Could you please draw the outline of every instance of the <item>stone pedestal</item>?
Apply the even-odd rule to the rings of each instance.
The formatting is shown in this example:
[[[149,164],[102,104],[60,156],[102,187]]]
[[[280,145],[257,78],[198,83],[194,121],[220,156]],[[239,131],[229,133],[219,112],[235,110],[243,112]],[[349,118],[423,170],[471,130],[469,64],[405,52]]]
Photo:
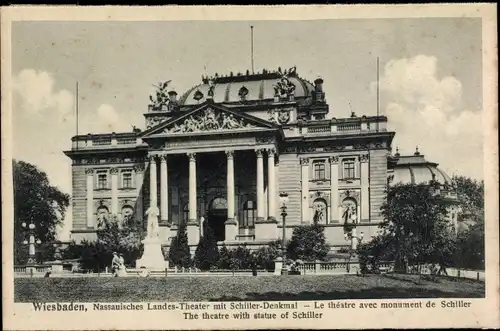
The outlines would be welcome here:
[[[233,241],[237,240],[238,232],[238,225],[235,219],[228,219],[225,223],[225,241]]]
[[[168,267],[168,261],[164,257],[162,251],[161,240],[158,238],[147,238],[143,240],[144,248],[144,252],[141,258],[136,261],[136,268],[138,269],[144,267],[151,270],[163,270]]]
[[[47,264],[50,264],[51,268],[51,272],[56,274],[64,272],[63,271],[63,265],[61,261],[57,260],[53,261],[51,261]]]
[[[278,233],[277,220],[274,218],[269,218],[266,220],[257,220],[255,223],[255,239],[258,240],[268,240],[270,241],[278,239]]]
[[[275,261],[275,264],[274,275],[281,275],[281,272],[283,268],[283,259],[281,257],[277,257]]]

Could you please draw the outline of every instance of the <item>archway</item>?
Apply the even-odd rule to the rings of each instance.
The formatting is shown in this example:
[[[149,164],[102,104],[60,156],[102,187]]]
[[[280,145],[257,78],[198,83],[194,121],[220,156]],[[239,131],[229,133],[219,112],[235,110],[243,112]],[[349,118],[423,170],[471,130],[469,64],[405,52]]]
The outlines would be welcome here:
[[[216,197],[210,202],[207,215],[207,224],[212,231],[217,241],[221,241],[225,240],[225,222],[227,219],[227,200],[220,197]]]

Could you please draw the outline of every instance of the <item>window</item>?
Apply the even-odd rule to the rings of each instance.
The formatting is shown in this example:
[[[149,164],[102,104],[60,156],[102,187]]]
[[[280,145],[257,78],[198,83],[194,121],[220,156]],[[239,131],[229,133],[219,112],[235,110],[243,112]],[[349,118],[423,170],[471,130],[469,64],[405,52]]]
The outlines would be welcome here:
[[[132,173],[129,171],[127,171],[122,173],[122,188],[131,188],[133,187],[132,182]]]
[[[180,224],[187,223],[189,219],[189,204],[188,202],[184,204],[182,218],[180,221]]]
[[[243,208],[243,219],[241,223],[240,221],[240,228],[246,228],[254,226],[254,223],[256,215],[256,203],[253,201],[249,200],[244,203]]]
[[[314,180],[325,180],[326,176],[325,163],[324,161],[316,161],[318,162],[314,162],[314,177],[313,175]]]
[[[103,171],[97,173],[97,189],[107,189],[108,185],[107,180],[107,172]]]
[[[355,163],[354,159],[348,159],[343,162],[343,175],[344,179],[354,179],[355,177]]]

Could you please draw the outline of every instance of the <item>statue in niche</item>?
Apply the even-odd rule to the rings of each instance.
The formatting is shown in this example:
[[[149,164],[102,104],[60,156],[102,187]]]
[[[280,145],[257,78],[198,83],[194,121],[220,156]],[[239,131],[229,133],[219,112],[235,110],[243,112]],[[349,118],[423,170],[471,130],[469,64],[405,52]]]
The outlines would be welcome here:
[[[357,223],[356,206],[356,205],[353,201],[349,200],[343,204],[343,214],[342,218],[346,224],[353,224]]]
[[[326,207],[323,201],[318,201],[314,203],[314,211],[315,209],[314,218],[314,223],[317,224],[326,224]]]
[[[154,239],[159,237],[158,217],[160,213],[158,207],[154,206],[152,206],[146,211],[147,217],[147,233],[146,237],[150,239]]]

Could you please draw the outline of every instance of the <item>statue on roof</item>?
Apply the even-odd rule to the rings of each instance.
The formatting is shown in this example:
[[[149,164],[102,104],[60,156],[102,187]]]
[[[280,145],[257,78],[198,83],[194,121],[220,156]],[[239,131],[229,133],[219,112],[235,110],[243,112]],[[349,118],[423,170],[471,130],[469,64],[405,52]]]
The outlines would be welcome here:
[[[276,84],[272,85],[275,91],[275,96],[283,97],[287,97],[292,96],[295,94],[295,84],[294,84],[288,79],[289,74],[278,71],[280,73],[281,77]]]
[[[150,94],[150,100],[153,107],[153,109],[160,110],[163,106],[167,106],[170,100],[169,100],[167,88],[171,81],[172,80],[170,80],[163,82],[159,82],[159,84],[157,85],[152,85],[157,88],[156,95],[156,99],[154,99]]]
[[[214,94],[215,83],[213,79],[210,79],[208,83],[209,87],[208,85],[208,90],[207,94],[209,98],[213,98]]]

